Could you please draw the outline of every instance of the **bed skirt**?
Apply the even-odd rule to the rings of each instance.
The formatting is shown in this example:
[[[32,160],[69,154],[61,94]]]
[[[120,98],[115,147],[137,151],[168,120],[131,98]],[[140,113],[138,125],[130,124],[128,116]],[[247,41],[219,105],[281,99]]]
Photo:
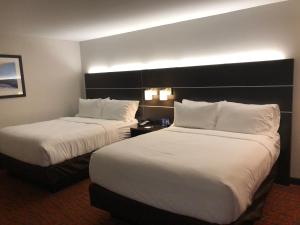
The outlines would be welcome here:
[[[36,185],[47,189],[51,192],[55,192],[65,187],[81,180],[89,177],[88,168],[89,170],[89,164],[91,153],[89,153],[64,161],[64,162],[46,167],[43,167],[26,163],[12,158],[5,155],[0,155],[0,159],[2,164],[2,167],[7,170],[9,174],[26,180]]]
[[[91,205],[98,208],[105,210],[111,213],[111,216],[129,223],[143,225],[213,225],[213,224],[186,216],[181,215],[170,212],[150,206],[115,193],[100,186],[92,183],[89,188]],[[258,189],[255,194],[251,206],[249,206],[245,213],[240,216],[239,219],[229,225],[251,225],[262,216],[262,211],[265,199],[273,184],[278,166],[274,166],[271,172]]]
[[[0,169],[3,169],[3,165],[2,160],[3,160],[3,156],[4,155],[0,154]]]

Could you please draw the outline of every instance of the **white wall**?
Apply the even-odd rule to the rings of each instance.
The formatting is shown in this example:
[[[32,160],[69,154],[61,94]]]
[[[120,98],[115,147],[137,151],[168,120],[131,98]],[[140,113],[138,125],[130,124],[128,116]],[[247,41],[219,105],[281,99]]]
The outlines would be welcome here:
[[[95,71],[98,70],[117,70],[137,68],[141,68],[144,66],[150,67],[161,64],[171,64],[179,60],[190,58],[199,59],[198,63],[201,64],[206,61],[206,57],[225,55],[229,55],[227,59],[232,57],[231,53],[240,53],[252,51],[264,51],[251,56],[252,60],[261,60],[263,54],[270,51],[275,51],[275,56],[280,55],[286,58],[296,58],[295,73],[294,108],[292,152],[292,176],[300,179],[300,138],[296,135],[300,133],[300,94],[300,0],[290,0],[287,2],[279,3],[221,15],[215,16],[134,32],[104,38],[81,42],[81,53],[83,72],[87,72],[91,69]],[[243,54],[237,56],[244,58]],[[219,60],[225,59],[219,56]]]
[[[76,111],[77,102],[82,90],[82,82],[80,52],[79,42],[63,41],[46,39],[15,36],[10,36],[0,35],[0,54],[11,54],[22,55],[22,59],[25,78],[26,91],[27,97],[0,99],[0,127],[17,124],[46,120],[63,116],[73,115]]]

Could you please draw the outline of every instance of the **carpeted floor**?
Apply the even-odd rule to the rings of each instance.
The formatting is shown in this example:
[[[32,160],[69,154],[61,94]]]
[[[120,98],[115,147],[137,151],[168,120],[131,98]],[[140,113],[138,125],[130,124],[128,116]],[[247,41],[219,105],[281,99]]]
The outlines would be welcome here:
[[[115,225],[119,223],[111,219],[109,215],[103,211],[93,208],[89,204],[88,189],[89,181],[85,180],[64,190],[54,194],[49,193],[20,180],[9,176],[2,170],[0,170],[0,225]],[[300,186],[292,186],[288,187],[275,185],[268,197],[264,211],[264,215],[262,219],[255,224],[257,225],[300,225]]]

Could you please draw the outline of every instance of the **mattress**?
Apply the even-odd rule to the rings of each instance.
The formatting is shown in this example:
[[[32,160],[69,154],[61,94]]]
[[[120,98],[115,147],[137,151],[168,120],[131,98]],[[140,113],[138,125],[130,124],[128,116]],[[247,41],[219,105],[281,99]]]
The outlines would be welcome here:
[[[89,153],[104,146],[124,139],[130,136],[130,127],[136,126],[137,121],[127,122],[111,120],[107,120],[75,117],[65,117],[48,121],[29,124],[7,127],[0,130],[0,153],[15,159],[31,164],[45,167],[57,164],[66,160]]]
[[[253,195],[269,173],[279,154],[280,144],[279,134],[273,137],[219,131],[171,127],[162,130],[150,133],[109,145],[93,153],[90,162],[90,177],[93,183],[123,196],[163,210],[217,224],[227,224],[236,220],[247,208],[251,204]]]

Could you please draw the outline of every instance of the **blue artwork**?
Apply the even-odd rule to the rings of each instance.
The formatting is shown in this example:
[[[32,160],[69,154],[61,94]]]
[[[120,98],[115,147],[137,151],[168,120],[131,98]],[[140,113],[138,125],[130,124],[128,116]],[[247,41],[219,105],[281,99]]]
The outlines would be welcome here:
[[[18,87],[18,80],[15,63],[13,62],[8,62],[10,63],[6,63],[0,64],[0,89],[3,88],[17,89]]]

